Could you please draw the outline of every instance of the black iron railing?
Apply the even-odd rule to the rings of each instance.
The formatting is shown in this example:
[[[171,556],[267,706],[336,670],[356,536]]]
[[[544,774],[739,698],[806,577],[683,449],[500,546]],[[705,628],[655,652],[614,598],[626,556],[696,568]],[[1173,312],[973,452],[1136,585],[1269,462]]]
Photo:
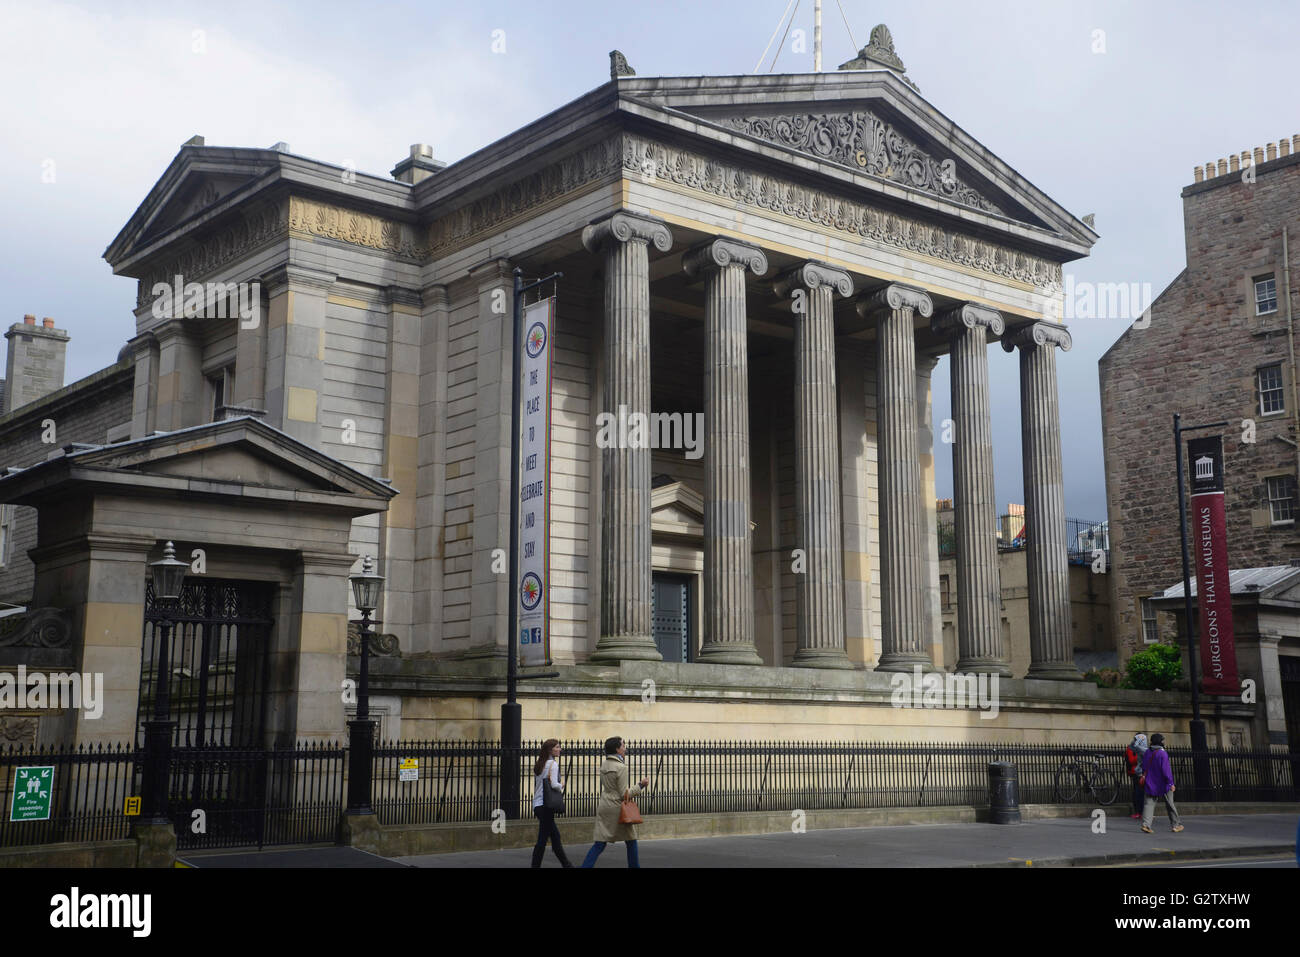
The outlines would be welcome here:
[[[126,797],[140,792],[133,786],[138,770],[137,752],[122,745],[112,746],[97,745],[76,747],[0,748],[0,847],[80,841],[105,841],[129,837],[131,819],[124,814]],[[19,777],[18,768],[53,768],[48,778],[41,778],[40,788],[49,781],[48,819],[10,821],[15,787]],[[24,775],[24,780],[38,780],[39,774]]]
[[[1098,804],[1096,792],[1069,786],[1081,768],[1122,808],[1131,799],[1122,746],[1103,750],[1090,745],[838,742],[628,741],[629,780],[649,777],[651,784],[639,801],[643,814],[669,814],[988,805],[988,763],[1007,760],[1017,768],[1020,802]],[[344,804],[347,749],[339,744],[313,744],[281,749],[180,748],[172,752],[168,810],[181,848],[253,846],[337,841]],[[140,794],[143,753],[122,746],[89,748],[0,750],[0,847],[129,837],[132,819],[124,814],[126,797]],[[516,807],[501,808],[499,769],[503,756],[497,741],[383,742],[374,752],[372,803],[381,824],[484,823],[500,815],[530,819],[534,786],[533,765],[541,742],[526,742],[520,753],[520,797]],[[1226,802],[1300,802],[1300,752],[1235,750],[1209,752],[1210,800]],[[603,741],[564,741],[561,760],[568,817],[593,816],[600,792]],[[8,821],[18,767],[53,767],[51,811],[48,821]],[[1180,801],[1195,800],[1191,749],[1169,749]]]

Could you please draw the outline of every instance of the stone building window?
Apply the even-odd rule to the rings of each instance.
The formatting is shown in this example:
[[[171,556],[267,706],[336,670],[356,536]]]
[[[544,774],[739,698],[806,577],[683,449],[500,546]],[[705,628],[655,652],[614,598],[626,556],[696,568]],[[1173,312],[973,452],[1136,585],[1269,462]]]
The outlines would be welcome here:
[[[1275,277],[1272,274],[1254,279],[1256,315],[1262,315],[1277,311],[1277,299]]]
[[[218,421],[221,417],[221,409],[229,402],[234,383],[234,365],[217,370],[208,377],[210,390],[212,394],[211,421]]]
[[[1150,599],[1140,599],[1140,603],[1142,619],[1142,633],[1144,643],[1156,643],[1159,639],[1158,623],[1156,613]]]
[[[944,610],[948,610],[951,605],[951,594],[950,579],[948,575],[940,575],[941,606]]]
[[[1285,410],[1284,393],[1282,370],[1280,363],[1262,367],[1257,370],[1257,385],[1259,414],[1266,415],[1280,413]]]
[[[1294,523],[1295,479],[1291,476],[1277,476],[1266,478],[1271,517],[1271,521],[1273,525]]]
[[[9,562],[9,554],[12,542],[15,507],[11,505],[5,504],[0,506],[0,567],[6,566]]]

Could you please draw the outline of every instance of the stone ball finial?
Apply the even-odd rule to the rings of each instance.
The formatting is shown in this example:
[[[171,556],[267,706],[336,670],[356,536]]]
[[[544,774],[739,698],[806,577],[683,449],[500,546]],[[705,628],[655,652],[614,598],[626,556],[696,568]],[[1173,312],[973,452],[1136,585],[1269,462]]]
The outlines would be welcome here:
[[[609,55],[610,59],[610,74],[611,80],[615,80],[619,77],[624,76],[635,76],[636,72],[629,64],[624,54],[617,50],[612,50]]]

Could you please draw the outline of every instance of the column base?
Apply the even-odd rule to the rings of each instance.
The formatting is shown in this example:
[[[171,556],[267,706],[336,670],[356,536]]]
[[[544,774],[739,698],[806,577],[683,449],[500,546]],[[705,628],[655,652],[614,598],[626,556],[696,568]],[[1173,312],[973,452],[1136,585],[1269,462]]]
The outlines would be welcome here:
[[[725,643],[713,643],[706,641],[696,659],[697,663],[714,664],[764,665],[764,661],[752,644],[731,642]]]
[[[1060,663],[1050,663],[1039,665],[1032,665],[1025,677],[1029,679],[1042,680],[1082,681],[1084,676],[1073,666]]]
[[[663,661],[662,657],[652,637],[648,635],[601,635],[596,648],[588,660],[594,663],[615,663],[626,660],[647,661]]]
[[[791,663],[791,667],[849,670],[853,670],[855,666],[848,657],[845,649],[839,648],[822,649],[806,648],[797,651]]]
[[[967,673],[997,675],[1004,678],[1011,678],[1012,674],[1008,664],[1005,660],[994,658],[963,658],[958,661],[955,667],[955,673]]]
[[[924,674],[938,670],[931,659],[927,656],[921,654],[903,653],[885,653],[881,658],[873,670],[884,672],[913,672],[918,665]]]

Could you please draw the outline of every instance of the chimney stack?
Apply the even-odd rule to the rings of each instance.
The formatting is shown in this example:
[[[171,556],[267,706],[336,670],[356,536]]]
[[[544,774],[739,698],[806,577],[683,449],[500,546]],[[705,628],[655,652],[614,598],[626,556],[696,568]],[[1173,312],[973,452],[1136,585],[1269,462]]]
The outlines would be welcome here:
[[[15,323],[5,334],[8,344],[2,413],[8,413],[62,388],[64,384],[66,352],[69,337],[66,331],[55,328],[55,320],[51,317],[45,317],[41,326],[36,325],[34,314],[25,314],[22,323]]]
[[[446,167],[446,162],[435,159],[430,144],[411,144],[409,156],[398,163],[390,173],[398,181],[413,184],[418,183]]]

